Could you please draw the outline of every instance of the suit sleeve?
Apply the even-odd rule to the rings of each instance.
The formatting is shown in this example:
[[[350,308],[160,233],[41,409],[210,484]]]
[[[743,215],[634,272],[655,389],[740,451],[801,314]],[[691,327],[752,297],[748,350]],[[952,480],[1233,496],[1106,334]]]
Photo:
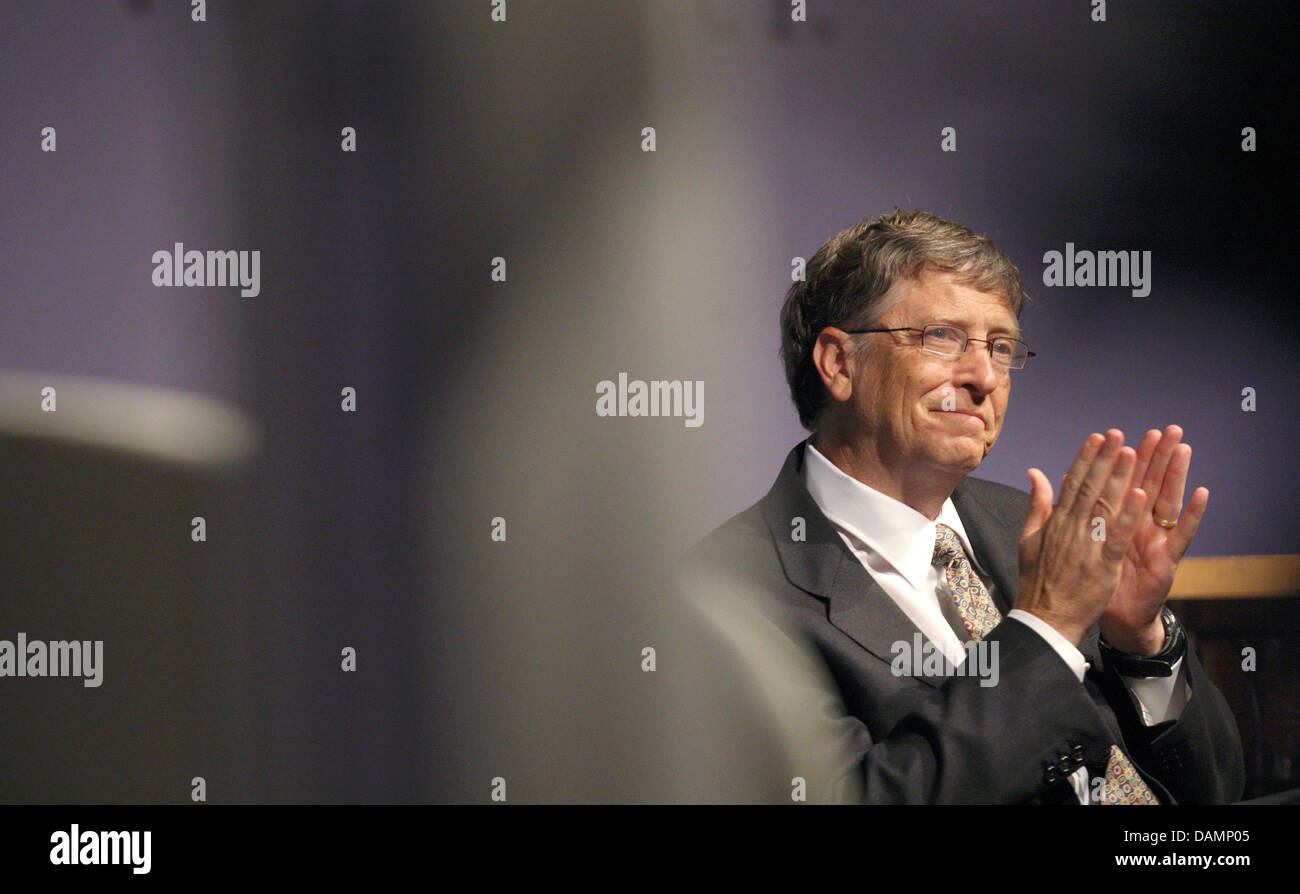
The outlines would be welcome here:
[[[902,804],[1021,803],[1039,799],[1069,802],[1074,796],[1065,779],[1080,766],[1103,760],[1112,738],[1097,711],[1070,668],[1050,646],[1028,626],[1007,618],[985,640],[999,644],[997,685],[985,686],[977,677],[955,677],[916,703],[885,735],[873,741],[868,734],[856,764],[862,779],[862,802],[870,804]]]
[[[1180,804],[1210,804],[1231,802],[1240,799],[1244,786],[1244,761],[1239,731],[1225,699],[1208,677],[1192,647],[1186,653],[1187,679],[1191,692],[1186,705],[1177,719],[1147,727],[1143,724],[1118,674],[1112,668],[1105,668],[1104,681],[1123,730],[1125,740],[1138,764],[1162,783]]]

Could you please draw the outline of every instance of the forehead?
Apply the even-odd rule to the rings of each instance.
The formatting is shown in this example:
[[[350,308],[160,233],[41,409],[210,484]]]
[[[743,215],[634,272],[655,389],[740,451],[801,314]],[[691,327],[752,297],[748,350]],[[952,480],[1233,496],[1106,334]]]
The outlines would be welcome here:
[[[977,329],[998,330],[1018,334],[1020,330],[1014,314],[1006,300],[997,293],[983,292],[972,286],[957,282],[953,274],[940,272],[927,272],[918,279],[904,279],[895,283],[896,297],[887,314],[893,321],[905,321],[915,324],[942,321]]]

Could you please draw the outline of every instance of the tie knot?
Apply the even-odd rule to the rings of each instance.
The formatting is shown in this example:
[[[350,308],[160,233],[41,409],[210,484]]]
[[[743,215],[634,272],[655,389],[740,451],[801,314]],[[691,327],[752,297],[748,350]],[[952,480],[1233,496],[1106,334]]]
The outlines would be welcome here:
[[[934,550],[932,564],[945,565],[965,557],[965,553],[960,539],[954,530],[945,524],[937,524]]]

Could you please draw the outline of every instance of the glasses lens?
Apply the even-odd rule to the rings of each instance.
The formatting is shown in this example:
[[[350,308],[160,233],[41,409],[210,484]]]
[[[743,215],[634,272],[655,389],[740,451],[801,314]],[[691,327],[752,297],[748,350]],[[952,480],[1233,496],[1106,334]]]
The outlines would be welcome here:
[[[1028,348],[1024,343],[1012,338],[999,338],[993,340],[990,345],[990,349],[994,363],[1011,368],[1023,368],[1028,358]]]
[[[962,330],[954,327],[942,325],[929,325],[923,330],[922,341],[923,347],[929,350],[944,354],[959,355],[963,353],[966,345],[966,333]]]

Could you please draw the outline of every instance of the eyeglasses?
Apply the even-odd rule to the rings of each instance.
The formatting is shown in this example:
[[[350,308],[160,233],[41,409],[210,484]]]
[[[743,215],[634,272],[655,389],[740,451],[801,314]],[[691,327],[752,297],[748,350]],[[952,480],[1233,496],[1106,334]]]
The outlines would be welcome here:
[[[971,341],[982,341],[986,343],[993,364],[1004,369],[1023,369],[1029,358],[1037,355],[1023,341],[1009,336],[999,336],[992,339],[973,339],[961,328],[945,324],[928,324],[924,328],[904,327],[884,329],[846,330],[850,334],[867,334],[905,331],[921,333],[921,345],[924,350],[947,356],[962,356]]]

